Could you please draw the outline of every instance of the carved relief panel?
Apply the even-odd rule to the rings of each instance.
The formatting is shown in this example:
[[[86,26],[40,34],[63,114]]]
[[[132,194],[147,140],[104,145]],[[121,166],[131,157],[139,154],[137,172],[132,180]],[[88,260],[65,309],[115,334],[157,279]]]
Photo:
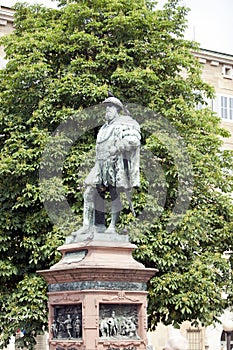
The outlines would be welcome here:
[[[69,305],[57,305],[53,306],[53,317],[52,321],[51,328],[52,339],[82,339],[82,304],[81,304]]]
[[[133,339],[137,340],[141,338],[138,336],[138,319],[139,305],[133,304],[103,304],[105,303],[99,305],[99,335],[100,339],[107,339],[126,340]]]

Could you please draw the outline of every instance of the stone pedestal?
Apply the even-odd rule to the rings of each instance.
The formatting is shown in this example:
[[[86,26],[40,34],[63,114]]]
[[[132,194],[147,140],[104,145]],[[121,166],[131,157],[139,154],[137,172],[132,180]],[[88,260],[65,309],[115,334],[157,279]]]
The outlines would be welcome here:
[[[78,243],[66,244],[58,248],[63,254],[61,261],[48,270],[38,271],[48,281],[49,311],[49,350],[145,350],[147,343],[147,301],[146,282],[156,273],[156,269],[148,269],[132,258],[132,252],[136,245],[118,240],[113,241],[93,240]]]

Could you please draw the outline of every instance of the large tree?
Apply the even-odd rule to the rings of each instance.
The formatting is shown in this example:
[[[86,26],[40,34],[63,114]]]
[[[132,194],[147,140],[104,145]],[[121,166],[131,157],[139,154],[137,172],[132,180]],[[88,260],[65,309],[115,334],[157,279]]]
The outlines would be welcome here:
[[[89,164],[89,155],[94,146],[98,124],[93,120],[93,130],[83,129],[83,133],[75,142],[64,134],[65,141],[71,145],[68,152],[52,132],[63,123],[76,118],[83,122],[87,108],[100,103],[107,95],[108,90],[130,106],[141,123],[142,131],[142,150],[146,155],[142,157],[141,187],[133,193],[133,202],[138,218],[133,219],[126,202],[118,229],[128,227],[131,239],[137,246],[134,257],[149,267],[156,267],[159,271],[148,285],[149,297],[149,325],[153,329],[159,321],[168,324],[178,325],[184,320],[206,324],[212,323],[232,301],[231,272],[232,258],[226,259],[221,256],[226,251],[232,249],[232,204],[229,194],[232,190],[232,154],[222,150],[222,138],[229,136],[220,126],[220,119],[208,108],[196,110],[197,103],[204,103],[206,98],[213,98],[213,89],[201,80],[201,68],[192,52],[198,48],[195,43],[184,40],[187,9],[179,5],[179,0],[169,0],[162,10],[158,10],[153,2],[141,0],[94,0],[72,1],[60,0],[59,10],[24,4],[16,4],[14,33],[1,39],[8,61],[6,68],[0,72],[0,108],[1,156],[0,165],[1,195],[0,236],[1,246],[0,327],[3,343],[18,329],[24,329],[25,336],[19,340],[30,349],[33,345],[33,336],[47,328],[47,309],[46,284],[35,270],[48,268],[61,258],[56,249],[73,229],[75,223],[64,220],[55,224],[49,215],[45,204],[46,200],[58,206],[64,195],[80,223],[82,215],[82,195],[81,186],[84,174],[82,164]],[[58,192],[60,177],[44,193],[40,189],[39,170],[64,158],[62,169],[62,193]],[[52,157],[46,158],[43,152],[52,138]],[[221,299],[222,290],[228,293],[228,299]],[[90,108],[87,118],[95,118]],[[146,215],[139,217],[146,206]],[[142,110],[147,119],[140,118]],[[165,199],[159,203],[160,196]],[[148,170],[148,163],[153,171]]]

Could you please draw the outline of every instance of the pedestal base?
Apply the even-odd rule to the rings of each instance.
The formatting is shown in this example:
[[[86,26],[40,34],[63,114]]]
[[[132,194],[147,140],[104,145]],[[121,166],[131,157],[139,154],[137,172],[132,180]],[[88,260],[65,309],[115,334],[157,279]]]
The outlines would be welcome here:
[[[38,272],[45,278],[49,285],[49,324],[50,334],[49,338],[50,350],[145,350],[147,343],[146,333],[147,329],[147,301],[146,282],[156,273],[156,269],[148,269],[132,258],[132,252],[136,246],[126,242],[90,241],[63,245],[58,248],[63,254],[61,261],[47,270]]]

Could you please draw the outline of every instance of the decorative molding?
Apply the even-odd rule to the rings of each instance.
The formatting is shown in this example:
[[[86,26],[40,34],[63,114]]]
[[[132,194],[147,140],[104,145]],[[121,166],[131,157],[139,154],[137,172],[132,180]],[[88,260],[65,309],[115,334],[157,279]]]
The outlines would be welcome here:
[[[72,341],[67,342],[63,341],[50,341],[50,345],[58,347],[61,346],[59,347],[64,347],[64,349],[69,349],[74,348],[72,349],[77,349],[77,345],[79,348],[82,344],[83,346],[83,341],[78,341],[72,342],[74,341],[70,342]]]
[[[117,293],[117,295],[110,297],[104,297],[103,296],[102,301],[106,301],[121,300],[128,300],[132,302],[138,302],[141,300],[138,298],[133,298],[125,295],[127,294],[123,291],[121,291]]]
[[[211,66],[215,66],[215,67],[219,66],[219,62],[214,60],[213,59],[210,63]]]
[[[204,64],[206,63],[206,59],[202,58],[199,58],[199,63]]]
[[[52,296],[52,295],[49,297],[50,301],[51,304],[58,303],[66,304],[68,302],[66,301],[75,302],[81,302],[81,301],[80,297],[78,297],[74,294],[65,293],[61,295]]]
[[[104,346],[112,347],[111,346],[117,347],[119,348],[120,346],[124,346],[124,348],[127,346],[140,346],[142,344],[146,345],[146,342],[142,340],[140,341],[118,341],[110,340],[112,341],[107,341],[101,342],[103,345]]]
[[[147,322],[147,317],[144,317],[143,322],[144,320],[143,325],[145,330],[147,330],[148,323]]]
[[[86,289],[91,290],[89,289],[100,290],[122,290],[142,291],[146,291],[146,283],[140,282],[128,282],[124,281],[120,282],[112,281],[80,281],[78,282],[73,282],[55,283],[49,284],[49,292],[69,291],[80,290],[82,291]]]

